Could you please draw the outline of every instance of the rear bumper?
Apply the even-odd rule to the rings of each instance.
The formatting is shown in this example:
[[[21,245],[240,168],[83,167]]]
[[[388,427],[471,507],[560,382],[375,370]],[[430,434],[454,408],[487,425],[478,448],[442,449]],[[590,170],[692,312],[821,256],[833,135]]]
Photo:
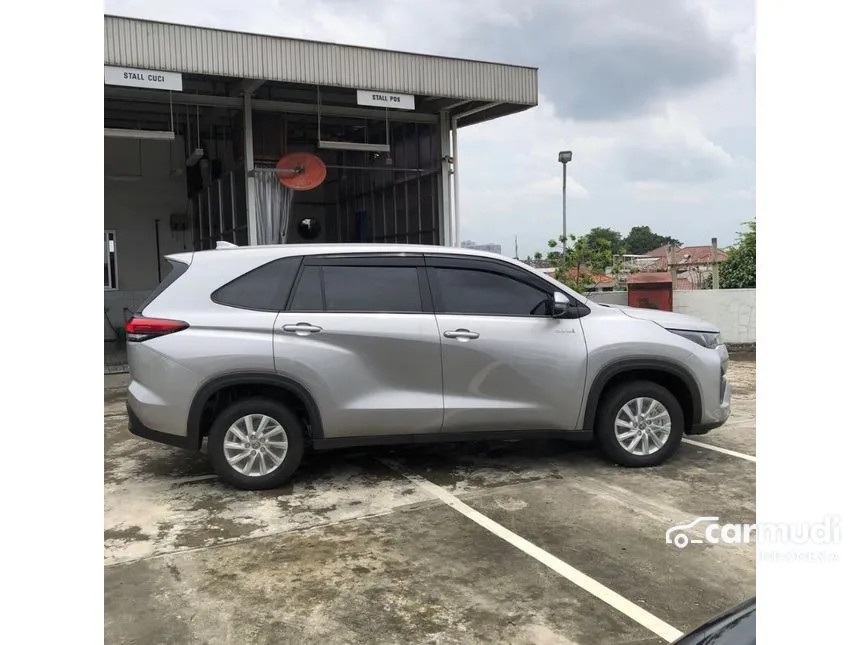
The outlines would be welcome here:
[[[127,412],[129,421],[128,426],[129,432],[139,437],[160,443],[190,450],[195,451],[199,449],[197,442],[184,436],[173,435],[156,431],[144,425],[128,403],[126,403]]]

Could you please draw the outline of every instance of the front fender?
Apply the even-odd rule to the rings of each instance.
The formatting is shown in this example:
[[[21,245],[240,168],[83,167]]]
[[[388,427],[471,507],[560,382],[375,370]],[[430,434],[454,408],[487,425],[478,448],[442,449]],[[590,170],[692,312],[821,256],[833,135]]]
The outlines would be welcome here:
[[[586,403],[580,424],[581,429],[593,430],[600,398],[607,384],[614,377],[626,372],[645,370],[661,372],[679,378],[684,384],[690,394],[692,406],[692,419],[685,420],[687,425],[695,425],[701,420],[702,410],[701,388],[694,374],[680,361],[662,356],[644,356],[640,357],[616,359],[600,367],[587,389]]]

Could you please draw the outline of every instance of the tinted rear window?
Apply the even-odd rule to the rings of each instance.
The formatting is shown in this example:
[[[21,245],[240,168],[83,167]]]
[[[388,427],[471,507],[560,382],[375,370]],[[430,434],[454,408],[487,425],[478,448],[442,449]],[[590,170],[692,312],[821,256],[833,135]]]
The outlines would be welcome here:
[[[290,309],[297,311],[414,313],[422,311],[422,307],[417,268],[394,266],[325,266],[321,267],[306,267],[297,285]]]
[[[357,312],[418,312],[422,310],[417,267],[381,266],[326,266],[322,269],[326,311]]]
[[[289,257],[276,260],[255,269],[224,285],[212,294],[212,300],[220,304],[239,308],[263,311],[281,311],[285,306],[289,291],[296,276],[301,259],[300,257]]]
[[[138,309],[141,313],[147,307],[185,272],[188,268],[188,264],[175,260],[171,259],[167,261],[171,264],[171,271],[168,275],[149,295],[141,304]]]

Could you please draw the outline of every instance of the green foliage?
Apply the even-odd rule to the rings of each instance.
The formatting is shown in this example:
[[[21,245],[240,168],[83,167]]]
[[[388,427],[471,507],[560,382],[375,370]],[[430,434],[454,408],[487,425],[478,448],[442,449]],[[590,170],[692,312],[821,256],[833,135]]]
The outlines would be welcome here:
[[[746,222],[748,230],[740,233],[738,242],[727,250],[727,258],[725,262],[721,263],[719,271],[720,275],[719,286],[726,289],[756,288],[756,221]]]
[[[589,233],[584,236],[587,245],[595,252],[600,252],[601,248],[600,242],[604,240],[609,243],[612,255],[621,255],[625,252],[624,241],[621,233],[612,229],[605,227],[594,227]]]
[[[554,270],[554,278],[578,292],[586,291],[594,283],[591,277],[591,273],[603,273],[607,267],[613,264],[613,256],[611,243],[608,239],[582,237],[577,239],[570,234],[567,238],[567,246],[565,251],[565,237],[563,236],[548,241],[549,250],[546,255],[546,259]],[[539,253],[534,253],[535,258],[544,257]]]
[[[682,242],[669,236],[662,236],[652,232],[649,226],[636,226],[631,229],[626,238],[623,239],[622,243],[627,253],[638,255],[642,255],[662,246],[669,245],[681,246]]]

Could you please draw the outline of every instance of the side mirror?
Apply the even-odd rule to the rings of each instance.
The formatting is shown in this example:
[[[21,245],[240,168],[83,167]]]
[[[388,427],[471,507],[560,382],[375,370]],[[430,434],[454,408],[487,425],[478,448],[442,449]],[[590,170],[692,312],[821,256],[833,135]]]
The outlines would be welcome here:
[[[569,310],[571,305],[570,300],[566,295],[559,291],[553,293],[552,312],[553,317],[560,317],[566,314]]]

